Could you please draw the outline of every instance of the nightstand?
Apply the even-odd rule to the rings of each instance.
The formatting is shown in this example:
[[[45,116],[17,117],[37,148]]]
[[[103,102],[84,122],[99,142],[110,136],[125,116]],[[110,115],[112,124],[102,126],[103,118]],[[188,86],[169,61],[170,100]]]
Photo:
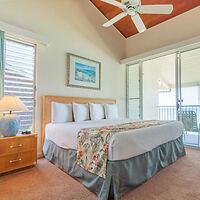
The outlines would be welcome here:
[[[36,165],[37,159],[37,134],[33,133],[28,135],[17,134],[17,136],[13,137],[1,137],[0,140],[0,174],[6,172],[30,166]]]

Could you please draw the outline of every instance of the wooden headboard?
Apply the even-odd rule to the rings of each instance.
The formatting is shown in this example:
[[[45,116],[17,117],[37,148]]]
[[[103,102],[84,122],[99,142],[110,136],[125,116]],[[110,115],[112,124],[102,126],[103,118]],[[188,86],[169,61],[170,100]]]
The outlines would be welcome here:
[[[114,99],[109,99],[97,98],[93,98],[75,97],[57,96],[43,96],[43,109],[42,126],[42,147],[44,143],[45,134],[45,130],[46,124],[50,123],[51,121],[51,102],[55,102],[69,104],[73,103],[73,102],[82,104],[91,103],[103,104],[105,103],[112,104],[116,103],[116,100]]]

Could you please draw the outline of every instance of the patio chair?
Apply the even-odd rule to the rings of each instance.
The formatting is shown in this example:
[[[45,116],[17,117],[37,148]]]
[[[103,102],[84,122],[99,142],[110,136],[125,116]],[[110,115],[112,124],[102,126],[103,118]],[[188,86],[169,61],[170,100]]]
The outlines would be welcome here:
[[[195,111],[182,111],[182,121],[184,125],[186,131],[196,132],[200,132],[199,131],[197,120],[197,115]]]

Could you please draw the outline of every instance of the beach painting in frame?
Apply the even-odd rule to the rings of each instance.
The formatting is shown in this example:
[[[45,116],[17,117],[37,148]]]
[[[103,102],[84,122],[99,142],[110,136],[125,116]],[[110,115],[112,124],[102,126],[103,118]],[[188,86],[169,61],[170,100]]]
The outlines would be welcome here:
[[[101,63],[90,59],[79,56],[73,54],[67,53],[67,76],[66,85],[69,87],[75,87],[91,89],[95,89],[100,90],[101,86]]]
[[[81,81],[91,83],[96,83],[96,67],[90,66],[77,62],[75,62],[75,78],[77,81]]]

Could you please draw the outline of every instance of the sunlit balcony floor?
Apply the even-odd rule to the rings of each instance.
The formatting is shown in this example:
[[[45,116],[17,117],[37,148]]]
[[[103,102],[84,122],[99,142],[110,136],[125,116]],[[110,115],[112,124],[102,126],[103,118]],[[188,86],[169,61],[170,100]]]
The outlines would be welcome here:
[[[191,146],[200,147],[200,140],[199,142],[200,138],[200,134],[199,136],[200,133],[198,132],[189,132],[189,131],[185,133],[184,136],[184,143],[187,145]]]

